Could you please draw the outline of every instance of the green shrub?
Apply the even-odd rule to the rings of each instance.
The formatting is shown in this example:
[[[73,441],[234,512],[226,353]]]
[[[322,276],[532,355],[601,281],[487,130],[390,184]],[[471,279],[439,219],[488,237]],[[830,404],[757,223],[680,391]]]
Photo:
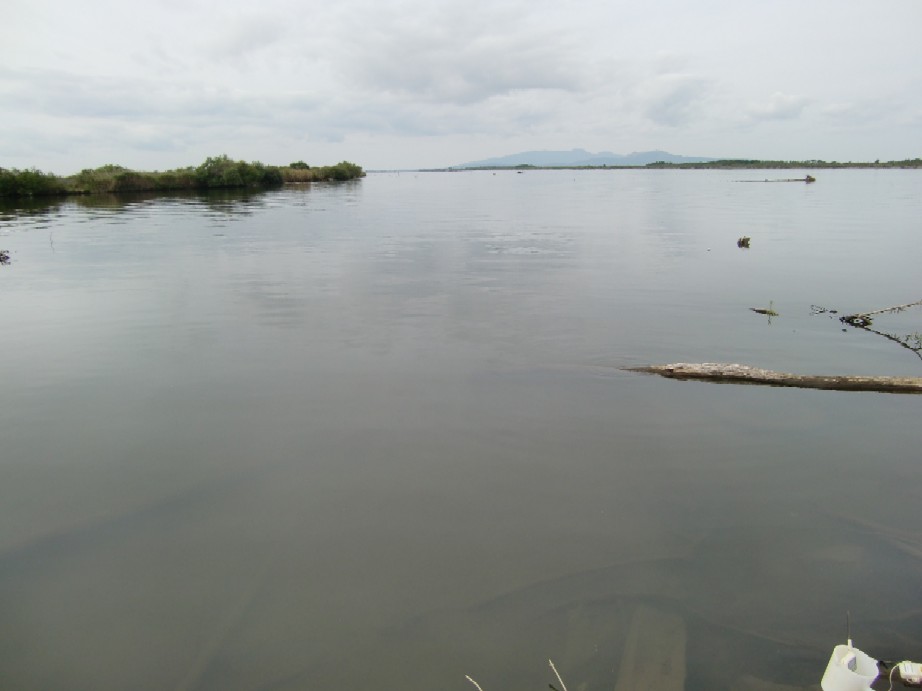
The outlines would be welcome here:
[[[117,173],[113,178],[113,187],[112,191],[116,192],[123,191],[151,191],[156,189],[156,180],[153,174],[145,174],[127,170]]]
[[[95,169],[85,169],[73,177],[73,185],[75,190],[80,192],[95,193],[100,193],[113,192],[115,187],[115,179],[116,175],[127,170],[120,166],[108,164]]]
[[[343,160],[342,162],[330,167],[330,179],[335,180],[349,180],[358,178],[363,176],[364,172],[360,166]]]
[[[282,176],[278,168],[264,165],[258,162],[249,163],[242,161],[234,161],[226,155],[215,157],[210,157],[195,170],[195,178],[197,186],[203,188],[244,187],[271,186],[282,184]]]
[[[196,186],[195,170],[191,168],[172,170],[153,174],[154,178],[154,189],[159,191],[186,190],[194,189]]]
[[[58,194],[64,191],[64,184],[57,176],[34,169],[24,170],[0,168],[0,196],[27,197],[38,195]]]

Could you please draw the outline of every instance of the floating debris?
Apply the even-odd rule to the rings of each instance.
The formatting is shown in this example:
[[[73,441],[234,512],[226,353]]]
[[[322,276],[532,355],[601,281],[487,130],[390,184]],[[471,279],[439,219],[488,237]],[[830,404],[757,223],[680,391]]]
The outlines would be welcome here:
[[[918,306],[922,306],[922,299],[915,302],[876,310],[868,312],[849,315],[840,317],[840,321],[846,324],[860,328],[866,328],[872,324],[872,316],[880,314],[890,314],[902,312],[912,307]]]
[[[843,325],[860,329],[883,337],[894,342],[912,352],[922,360],[922,332],[915,332],[903,335],[886,332],[873,328],[873,320],[875,316],[883,314],[894,314],[903,312],[914,307],[922,307],[922,300],[914,302],[880,309],[862,313],[849,314],[838,318]],[[811,304],[811,314],[816,315],[825,314],[838,315],[838,310],[823,307]],[[842,331],[848,331],[844,327]]]
[[[869,391],[887,393],[905,393],[922,394],[922,377],[864,376],[832,375],[801,375],[774,371],[738,364],[712,363],[675,363],[663,365],[655,365],[625,368],[628,371],[643,372],[681,380],[703,380],[721,383],[748,384],[846,391]]]
[[[750,307],[749,309],[757,314],[766,315],[770,317],[776,317],[781,315],[773,309],[773,301],[770,301],[770,304],[768,308],[756,308]]]
[[[815,182],[816,178],[810,175],[807,175],[803,178],[767,179],[761,180],[740,180],[737,182],[767,182],[765,183],[774,182],[801,182],[809,184]]]

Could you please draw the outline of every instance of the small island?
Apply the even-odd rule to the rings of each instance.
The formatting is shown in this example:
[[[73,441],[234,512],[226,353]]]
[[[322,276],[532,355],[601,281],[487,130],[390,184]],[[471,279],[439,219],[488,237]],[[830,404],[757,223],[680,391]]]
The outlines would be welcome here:
[[[0,168],[0,198],[71,195],[131,192],[167,192],[171,191],[246,188],[270,188],[284,185],[328,181],[346,181],[363,177],[366,173],[360,166],[346,161],[330,166],[312,167],[302,161],[285,166],[273,166],[260,163],[235,160],[223,155],[208,158],[201,165],[165,171],[144,172],[136,171],[117,165],[105,165],[95,169],[85,169],[76,175],[61,177],[35,169],[24,170]]]

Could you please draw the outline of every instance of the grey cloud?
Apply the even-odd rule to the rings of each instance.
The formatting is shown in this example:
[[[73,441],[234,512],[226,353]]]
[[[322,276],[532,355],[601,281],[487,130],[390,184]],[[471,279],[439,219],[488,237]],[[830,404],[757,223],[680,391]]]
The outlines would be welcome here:
[[[750,105],[748,113],[751,118],[758,120],[781,120],[798,118],[809,103],[809,99],[801,96],[776,92],[766,102]]]
[[[701,77],[684,74],[664,74],[646,81],[637,88],[643,114],[647,118],[657,124],[670,127],[677,127],[688,123],[693,120],[698,113],[699,106],[711,90],[710,83]]]
[[[445,101],[462,104],[479,102],[495,96],[523,90],[576,90],[579,85],[578,80],[554,59],[551,51],[542,51],[531,46],[515,48],[479,43],[458,49],[434,45],[417,45],[413,53],[396,54],[380,60],[368,61],[355,67],[354,73],[364,86],[387,92],[393,92],[429,101]]]
[[[266,158],[295,146],[342,142],[325,151],[379,167],[465,160],[470,146],[574,147],[633,150],[671,147],[677,153],[781,156],[782,140],[791,157],[811,155],[816,140],[825,139],[829,158],[857,157],[872,139],[875,157],[915,155],[920,140],[919,49],[911,34],[922,16],[917,0],[901,0],[872,27],[842,19],[833,31],[820,21],[826,15],[859,17],[867,13],[824,0],[808,6],[787,0],[769,9],[721,0],[702,10],[672,2],[653,8],[623,1],[593,0],[571,6],[548,0],[338,0],[334,2],[263,0],[258,6],[227,1],[219,7],[208,0],[153,0],[142,7],[96,0],[77,6],[15,0],[0,28],[8,58],[0,68],[0,164],[16,165],[89,166],[99,159],[170,166],[222,151]],[[771,62],[757,56],[776,49],[780,30],[796,50],[776,51]],[[135,152],[178,152],[161,156]],[[811,152],[797,151],[807,141]]]
[[[214,58],[241,59],[252,53],[268,48],[280,40],[287,32],[283,19],[278,17],[256,16],[243,15],[234,19],[227,27],[222,27],[215,38],[210,42],[208,52]]]
[[[14,97],[5,105],[8,111],[18,110],[35,112],[62,119],[81,118],[115,121],[175,121],[189,124],[204,120],[217,119],[224,121],[264,121],[271,118],[275,108],[303,113],[315,109],[322,101],[321,97],[300,93],[264,94],[232,91],[225,87],[213,87],[196,83],[165,83],[138,77],[94,77],[75,75],[64,72],[35,71],[25,72],[1,71],[0,78]]]
[[[578,90],[581,84],[579,63],[574,57],[565,37],[549,29],[524,32],[521,17],[509,17],[499,12],[451,10],[435,4],[436,10],[428,10],[429,15],[407,22],[386,14],[380,18],[383,23],[343,65],[344,75],[358,87],[424,101],[464,104],[481,102],[492,97],[522,90]]]

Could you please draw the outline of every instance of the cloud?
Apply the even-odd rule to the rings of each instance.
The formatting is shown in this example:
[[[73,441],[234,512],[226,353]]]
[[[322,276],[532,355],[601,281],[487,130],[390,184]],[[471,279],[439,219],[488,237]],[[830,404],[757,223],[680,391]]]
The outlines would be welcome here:
[[[216,35],[211,38],[208,52],[214,59],[232,59],[239,60],[253,53],[270,48],[286,35],[287,29],[282,18],[256,15],[235,17],[227,26],[221,28]]]
[[[471,104],[518,91],[539,90],[568,92],[581,88],[581,67],[567,38],[549,27],[533,29],[521,18],[529,15],[508,16],[508,8],[481,8],[474,11],[460,4],[431,3],[419,6],[411,18],[385,11],[376,13],[376,28],[369,33],[364,45],[341,65],[343,76],[357,88],[427,102]]]
[[[434,165],[499,154],[512,145],[528,149],[580,147],[624,151],[672,147],[674,153],[799,156],[792,142],[826,142],[826,158],[855,158],[873,142],[874,157],[919,155],[922,54],[911,32],[922,20],[922,2],[899,0],[871,26],[861,22],[872,10],[847,8],[832,0],[804,3],[780,0],[769,8],[724,0],[709,0],[703,8],[666,0],[651,8],[622,0],[586,0],[574,6],[548,0],[340,0],[323,3],[265,0],[256,5],[226,0],[219,7],[210,0],[152,0],[141,5],[105,0],[87,0],[80,5],[43,0],[8,0],[0,32],[7,58],[0,69],[0,166],[79,167],[117,160],[127,165],[164,164],[147,152],[173,150],[175,166],[185,164],[202,153],[287,158],[291,147],[318,148],[372,167]],[[780,140],[761,125],[784,126],[790,152],[782,154]],[[297,156],[320,160],[308,150]]]
[[[679,127],[693,122],[700,114],[700,107],[711,92],[712,86],[707,79],[693,74],[671,73],[657,76],[642,82],[635,90],[641,110],[644,116],[655,124],[668,127]]]
[[[780,92],[775,92],[767,101],[763,102],[750,104],[747,110],[749,117],[754,120],[786,120],[798,118],[810,102],[809,98]]]

